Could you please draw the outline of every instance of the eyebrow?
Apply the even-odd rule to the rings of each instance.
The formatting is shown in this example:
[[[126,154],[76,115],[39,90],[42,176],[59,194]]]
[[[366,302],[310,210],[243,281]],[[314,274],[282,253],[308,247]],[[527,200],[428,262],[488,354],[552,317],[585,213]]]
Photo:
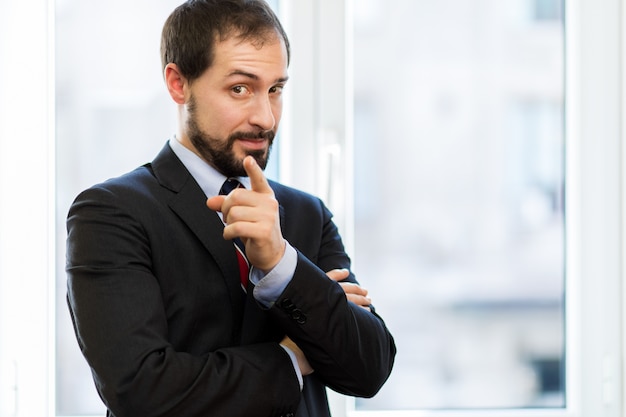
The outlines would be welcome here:
[[[228,74],[228,77],[239,75],[255,80],[259,80],[260,78],[258,75],[241,70],[235,70]],[[277,83],[283,83],[288,81],[289,77],[281,77],[276,79],[274,82]]]

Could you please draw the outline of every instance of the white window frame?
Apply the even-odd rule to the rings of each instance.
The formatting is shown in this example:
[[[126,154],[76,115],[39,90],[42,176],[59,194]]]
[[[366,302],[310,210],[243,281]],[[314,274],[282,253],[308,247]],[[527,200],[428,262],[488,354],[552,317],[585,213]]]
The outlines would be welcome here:
[[[565,409],[369,412],[354,412],[350,398],[331,396],[334,417],[411,417],[624,417],[624,382],[626,310],[620,306],[626,299],[624,280],[626,185],[626,120],[626,78],[625,37],[626,9],[619,0],[567,0],[566,12],[567,256],[567,405]],[[55,242],[54,47],[54,0],[0,1],[0,116],[0,416],[55,416],[55,358],[54,325],[55,309]],[[281,170],[285,181],[324,197],[335,211],[348,248],[352,249],[352,165],[351,74],[349,13],[352,0],[282,0],[282,13],[294,47],[292,66],[293,90],[288,98],[281,150]],[[339,188],[324,181],[331,174],[344,178]],[[312,172],[324,174],[314,179]]]
[[[54,135],[54,2],[50,0],[0,1],[0,55],[3,61],[0,70],[0,416],[54,416],[54,275],[55,252]]]
[[[565,111],[566,153],[566,272],[566,407],[558,409],[376,411],[372,412],[355,411],[352,400],[332,395],[333,415],[337,417],[492,417],[624,417],[624,365],[626,360],[625,335],[626,312],[621,306],[626,297],[623,262],[625,250],[623,241],[626,234],[625,210],[626,206],[626,151],[620,144],[625,140],[626,62],[625,45],[626,7],[618,0],[566,0],[565,13],[566,61],[566,107]],[[309,0],[305,4],[284,0],[284,20],[294,48],[291,75],[294,81],[287,107],[288,127],[283,126],[282,172],[287,174],[282,180],[319,195],[326,200],[336,216],[348,249],[353,249],[352,188],[352,143],[351,12],[354,0]],[[329,171],[345,176],[337,189],[326,185]],[[339,202],[336,195],[345,196]]]

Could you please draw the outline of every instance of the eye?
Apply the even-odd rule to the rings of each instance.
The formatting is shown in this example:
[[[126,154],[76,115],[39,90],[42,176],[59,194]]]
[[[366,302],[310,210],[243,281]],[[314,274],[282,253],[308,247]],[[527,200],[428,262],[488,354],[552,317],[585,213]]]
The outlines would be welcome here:
[[[233,87],[232,86],[231,91],[236,95],[244,95],[248,92],[248,88],[246,86],[240,85],[238,85]]]
[[[282,93],[283,89],[284,89],[284,85],[280,84],[282,85],[277,85],[270,88],[269,91],[270,94],[278,94]]]

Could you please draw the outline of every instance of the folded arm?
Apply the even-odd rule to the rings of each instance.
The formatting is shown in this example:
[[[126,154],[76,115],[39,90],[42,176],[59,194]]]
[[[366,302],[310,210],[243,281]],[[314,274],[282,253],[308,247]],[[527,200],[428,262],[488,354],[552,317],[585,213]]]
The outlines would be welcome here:
[[[211,271],[217,268],[196,239],[184,238],[179,225],[171,231],[157,204],[141,204],[139,196],[119,198],[125,191],[99,188],[83,193],[71,208],[68,220],[68,303],[80,347],[92,370],[97,387],[108,408],[117,416],[195,416],[218,415],[239,416],[279,414],[295,410],[300,399],[299,385],[289,356],[276,341],[239,346],[233,335],[227,292],[207,277],[195,276],[181,256],[188,254],[199,271]],[[149,218],[159,219],[156,227],[149,227],[143,222]],[[215,285],[205,290],[197,291],[200,285]],[[180,262],[164,262],[165,258],[178,258]],[[197,326],[203,320],[207,323],[201,331]],[[157,252],[155,246],[162,246],[165,252]],[[168,240],[161,245],[156,241],[161,238]],[[146,231],[151,228],[159,231],[154,234]],[[241,384],[243,377],[249,383]]]

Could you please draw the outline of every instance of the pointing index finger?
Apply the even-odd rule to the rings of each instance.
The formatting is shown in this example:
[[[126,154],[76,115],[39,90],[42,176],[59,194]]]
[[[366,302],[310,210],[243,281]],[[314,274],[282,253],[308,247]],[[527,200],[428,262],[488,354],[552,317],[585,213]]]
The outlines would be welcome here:
[[[247,174],[250,179],[251,185],[251,190],[262,193],[273,193],[273,192],[262,170],[255,160],[252,156],[249,155],[244,158],[243,163],[244,168]]]

